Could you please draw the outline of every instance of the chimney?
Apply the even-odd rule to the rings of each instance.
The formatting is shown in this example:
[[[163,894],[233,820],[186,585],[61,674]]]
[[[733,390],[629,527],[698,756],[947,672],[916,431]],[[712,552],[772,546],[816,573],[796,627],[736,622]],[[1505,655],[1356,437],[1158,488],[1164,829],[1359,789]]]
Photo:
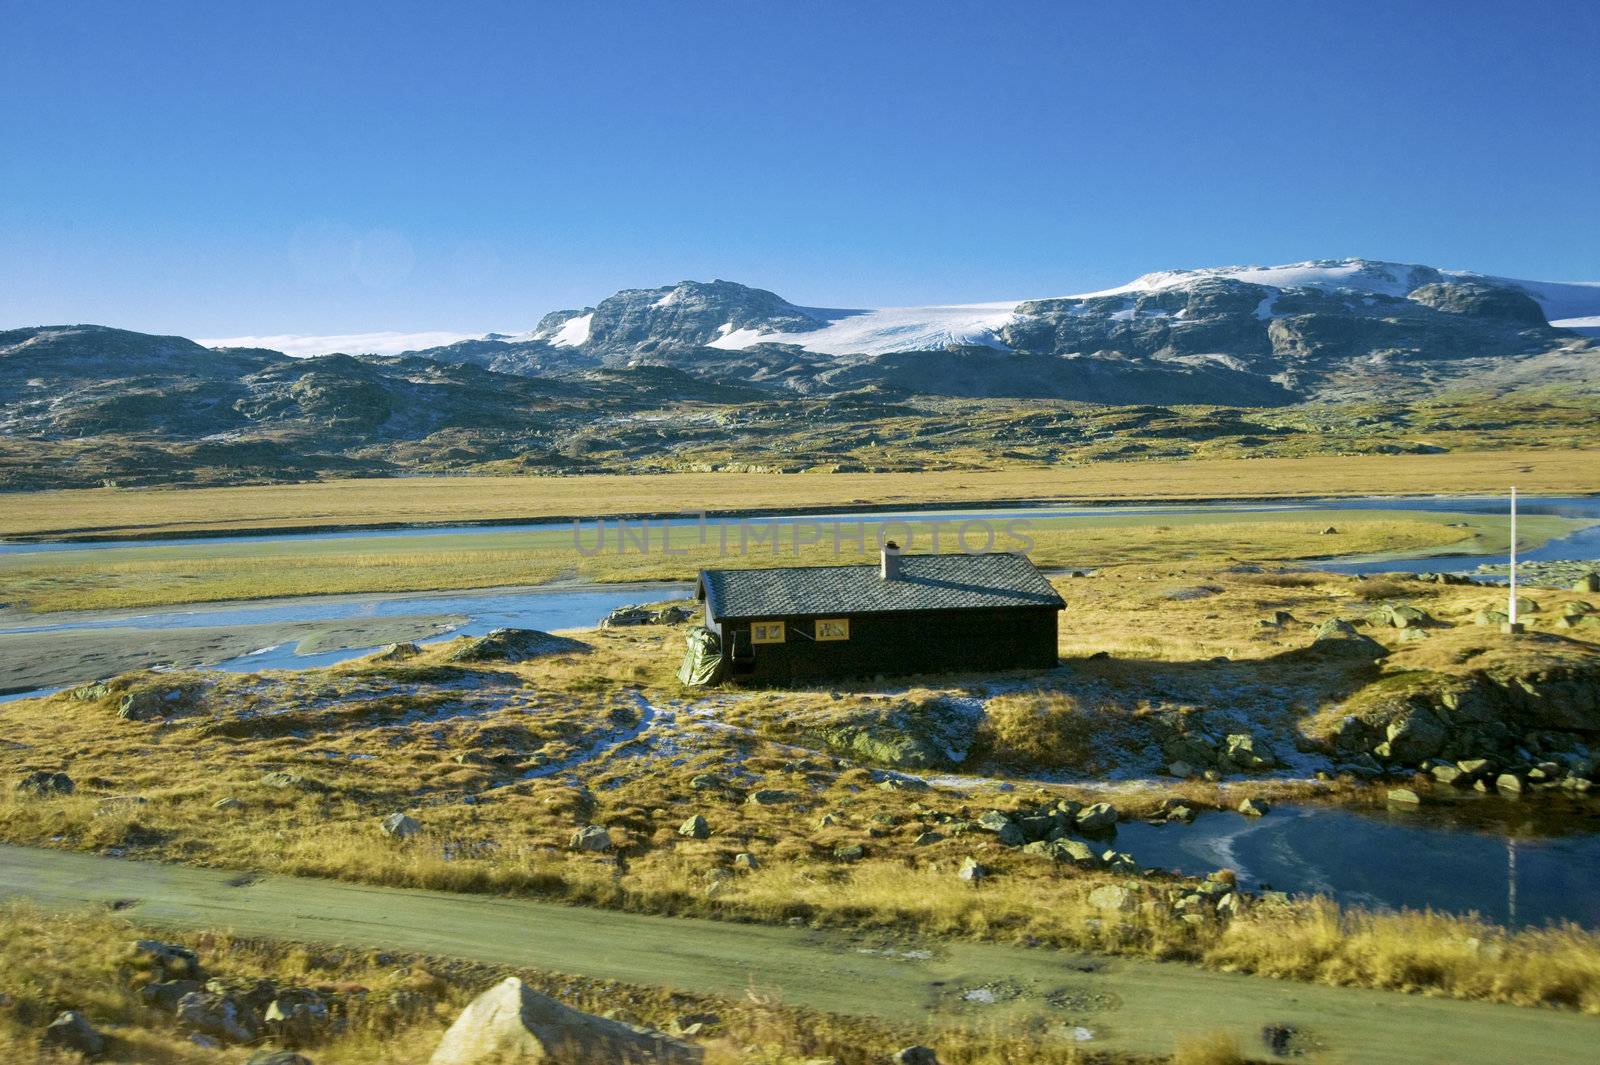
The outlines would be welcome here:
[[[880,575],[883,580],[899,580],[900,572],[901,550],[898,544],[893,540],[883,543],[881,550],[881,566]]]

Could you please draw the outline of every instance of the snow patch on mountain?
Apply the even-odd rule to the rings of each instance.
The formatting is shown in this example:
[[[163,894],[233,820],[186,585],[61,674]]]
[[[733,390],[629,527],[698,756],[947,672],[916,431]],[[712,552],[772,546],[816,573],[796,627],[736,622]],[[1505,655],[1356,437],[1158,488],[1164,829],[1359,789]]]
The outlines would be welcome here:
[[[772,332],[724,327],[723,335],[709,343],[714,348],[738,350],[762,343],[797,344],[814,353],[839,355],[852,354],[876,355],[907,351],[942,349],[952,345],[978,345],[1007,350],[997,333],[1015,319],[1019,300],[994,303],[854,310],[803,308],[809,315],[829,320],[822,328],[803,332]]]
[[[590,312],[570,319],[561,326],[550,339],[549,343],[553,346],[580,346],[589,339],[594,313]]]

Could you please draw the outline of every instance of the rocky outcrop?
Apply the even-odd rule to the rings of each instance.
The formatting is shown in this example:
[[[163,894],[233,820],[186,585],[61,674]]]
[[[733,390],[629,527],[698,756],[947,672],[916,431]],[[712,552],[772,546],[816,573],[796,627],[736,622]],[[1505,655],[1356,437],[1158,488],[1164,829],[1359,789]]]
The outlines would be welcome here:
[[[606,1062],[621,1065],[698,1065],[704,1055],[697,1047],[662,1033],[577,1011],[534,990],[513,976],[490,988],[469,1004],[445,1033],[429,1060],[429,1065],[486,1065],[515,1062],[574,1061]]]
[[[902,769],[953,768],[964,761],[977,735],[979,717],[970,706],[947,699],[935,698],[893,708],[886,712],[874,712],[861,718],[823,728],[815,738],[832,751],[872,764]]]
[[[447,655],[446,660],[454,662],[496,662],[515,663],[557,654],[585,653],[591,648],[579,641],[537,630],[503,628],[494,630],[484,636],[470,639]]]

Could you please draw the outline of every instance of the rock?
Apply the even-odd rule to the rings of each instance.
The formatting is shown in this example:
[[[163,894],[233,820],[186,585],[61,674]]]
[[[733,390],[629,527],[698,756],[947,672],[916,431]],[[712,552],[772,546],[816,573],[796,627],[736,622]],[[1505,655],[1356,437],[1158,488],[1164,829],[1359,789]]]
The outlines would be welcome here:
[[[1209,766],[1215,762],[1217,755],[1215,745],[1205,738],[1191,734],[1178,734],[1168,737],[1162,744],[1163,757],[1169,761],[1196,767]]]
[[[243,803],[235,797],[229,796],[225,796],[212,804],[212,809],[220,811],[228,811],[238,809],[242,807]]]
[[[314,1041],[328,1027],[329,1019],[328,1001],[318,992],[305,988],[287,988],[279,991],[263,1013],[266,1030],[278,1041],[294,1046],[303,1045]]]
[[[941,833],[931,830],[920,832],[912,843],[916,846],[926,846],[938,842],[943,839]]]
[[[1386,796],[1387,801],[1392,804],[1411,805],[1419,805],[1423,802],[1421,796],[1414,790],[1407,788],[1392,788],[1387,791]]]
[[[996,840],[1002,845],[1010,847],[1018,847],[1024,845],[1027,841],[1026,835],[1020,827],[1013,823],[1008,823],[996,833]]]
[[[136,953],[149,958],[167,980],[186,979],[202,979],[202,973],[197,954],[185,947],[153,940],[142,939],[134,941],[133,948]]]
[[[980,815],[976,822],[978,827],[986,831],[997,833],[1012,824],[1011,818],[1003,812],[995,810],[990,810]]]
[[[734,856],[733,863],[735,868],[746,871],[753,871],[760,868],[760,862],[756,855],[749,852],[742,852]]]
[[[75,788],[74,783],[67,773],[40,770],[27,773],[14,785],[17,793],[42,797],[73,794]]]
[[[1473,779],[1477,779],[1486,775],[1492,771],[1494,767],[1492,762],[1487,759],[1478,758],[1474,759],[1458,760],[1455,764],[1462,774]]]
[[[1475,624],[1480,625],[1499,626],[1509,623],[1509,613],[1495,609],[1483,609],[1474,615],[1473,620]]]
[[[1247,816],[1256,817],[1265,816],[1270,810],[1270,805],[1266,800],[1253,797],[1247,797],[1240,802],[1237,808],[1238,812]]]
[[[247,1044],[259,1037],[254,1011],[227,992],[211,990],[209,984],[207,989],[186,994],[177,1002],[176,1017],[179,1023],[189,1029],[230,1043]]]
[[[618,1065],[698,1065],[704,1055],[700,1049],[666,1034],[577,1011],[537,992],[513,976],[487,990],[468,1005],[441,1038],[428,1065],[482,1065],[505,1062],[586,1061],[614,1063]]]
[[[1091,846],[1083,841],[1072,839],[1063,839],[1051,844],[1052,854],[1055,860],[1083,868],[1094,868],[1100,865],[1100,857]]]
[[[402,642],[388,645],[372,656],[372,660],[380,662],[401,661],[416,657],[422,653],[419,646],[412,642]]]
[[[1521,794],[1524,789],[1523,779],[1515,773],[1507,772],[1499,775],[1495,778],[1494,785],[1496,789],[1502,792],[1513,794]]]
[[[606,628],[660,624],[680,624],[690,619],[694,614],[687,608],[679,606],[670,606],[654,610],[639,606],[622,606],[614,609],[600,621],[599,628]]]
[[[41,1047],[76,1052],[88,1058],[96,1058],[104,1054],[107,1044],[106,1037],[96,1030],[81,1013],[73,1010],[62,1011],[45,1029],[40,1039]]]
[[[1103,885],[1092,890],[1088,896],[1088,903],[1097,909],[1105,911],[1128,912],[1137,908],[1137,901],[1133,894],[1125,888],[1114,885]]]
[[[1189,779],[1195,775],[1195,768],[1188,763],[1180,760],[1171,763],[1167,769],[1169,775],[1177,779]]]
[[[1406,604],[1382,606],[1368,614],[1368,619],[1372,624],[1390,626],[1399,629],[1437,625],[1436,621],[1419,608]]]
[[[1334,535],[1338,534],[1338,529],[1332,525],[1321,529],[1320,535]]]
[[[1439,754],[1448,736],[1448,726],[1426,706],[1409,705],[1387,725],[1385,733],[1392,759],[1408,763],[1419,762]]]
[[[111,694],[111,687],[104,681],[99,681],[73,688],[70,693],[70,697],[76,701],[86,702],[98,701],[105,698]]]
[[[1387,654],[1386,649],[1374,639],[1358,632],[1347,621],[1331,619],[1320,624],[1314,632],[1311,649],[1319,654],[1370,658],[1381,657]]]
[[[1226,736],[1224,758],[1228,764],[1242,771],[1257,772],[1269,769],[1276,764],[1275,756],[1263,742],[1246,733],[1237,733]]]
[[[168,707],[161,692],[155,689],[146,687],[132,690],[125,694],[120,701],[118,711],[119,718],[132,721],[142,721],[163,716]]]
[[[683,822],[678,829],[679,835],[689,838],[700,840],[708,838],[711,832],[708,822],[702,815],[695,814]]]
[[[914,1045],[903,1048],[892,1055],[890,1059],[892,1065],[939,1065],[937,1055],[931,1048],[921,1045]]]
[[[967,882],[977,882],[984,878],[988,875],[988,869],[972,857],[965,857],[958,871],[958,878]]]
[[[839,823],[839,819],[830,812],[819,817],[816,824],[819,829],[824,829],[833,827]]]
[[[308,788],[313,785],[303,776],[289,771],[280,770],[266,773],[259,779],[260,783],[267,786],[281,789],[294,788]]]
[[[842,862],[854,862],[863,859],[866,853],[864,845],[859,844],[840,844],[834,848],[833,853],[835,859]]]
[[[1434,780],[1439,783],[1449,785],[1464,785],[1470,783],[1470,778],[1456,765],[1433,765],[1429,771]]]
[[[610,835],[604,827],[597,825],[588,825],[573,834],[570,841],[570,845],[573,850],[589,852],[601,852],[609,850],[612,845]],[[698,836],[694,838],[704,838],[704,836]]]
[[[1096,803],[1080,811],[1075,818],[1075,823],[1078,830],[1085,833],[1106,833],[1114,830],[1119,818],[1119,813],[1114,805],[1107,803]]]
[[[1583,593],[1595,593],[1600,592],[1600,572],[1590,572],[1577,579],[1571,586],[1572,591]]]
[[[384,834],[395,839],[408,839],[417,835],[423,830],[420,822],[402,812],[395,812],[383,818],[380,823],[380,827]]]
[[[792,800],[794,796],[790,792],[774,789],[758,789],[750,793],[746,799],[747,804],[762,806],[776,805]]]
[[[176,1010],[178,1004],[185,995],[202,990],[202,984],[196,979],[175,979],[149,984],[141,989],[141,996],[146,1003],[159,1009],[170,1011]]]
[[[584,653],[590,650],[589,646],[579,641],[537,630],[500,628],[481,637],[470,639],[445,657],[448,662],[497,662],[516,663],[550,655]]]

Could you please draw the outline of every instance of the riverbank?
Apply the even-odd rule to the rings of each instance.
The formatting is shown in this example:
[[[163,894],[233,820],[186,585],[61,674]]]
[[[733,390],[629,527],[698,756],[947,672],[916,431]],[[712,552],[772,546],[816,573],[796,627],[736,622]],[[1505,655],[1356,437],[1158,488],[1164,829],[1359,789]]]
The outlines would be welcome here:
[[[698,513],[733,515],[982,505],[1291,499],[1390,494],[1501,494],[1513,483],[1524,493],[1593,493],[1600,451],[1552,450],[1130,462],[1108,462],[1002,470],[911,473],[703,473],[553,477],[415,477],[200,489],[100,489],[7,493],[0,517],[0,538],[111,539],[485,523]]]

